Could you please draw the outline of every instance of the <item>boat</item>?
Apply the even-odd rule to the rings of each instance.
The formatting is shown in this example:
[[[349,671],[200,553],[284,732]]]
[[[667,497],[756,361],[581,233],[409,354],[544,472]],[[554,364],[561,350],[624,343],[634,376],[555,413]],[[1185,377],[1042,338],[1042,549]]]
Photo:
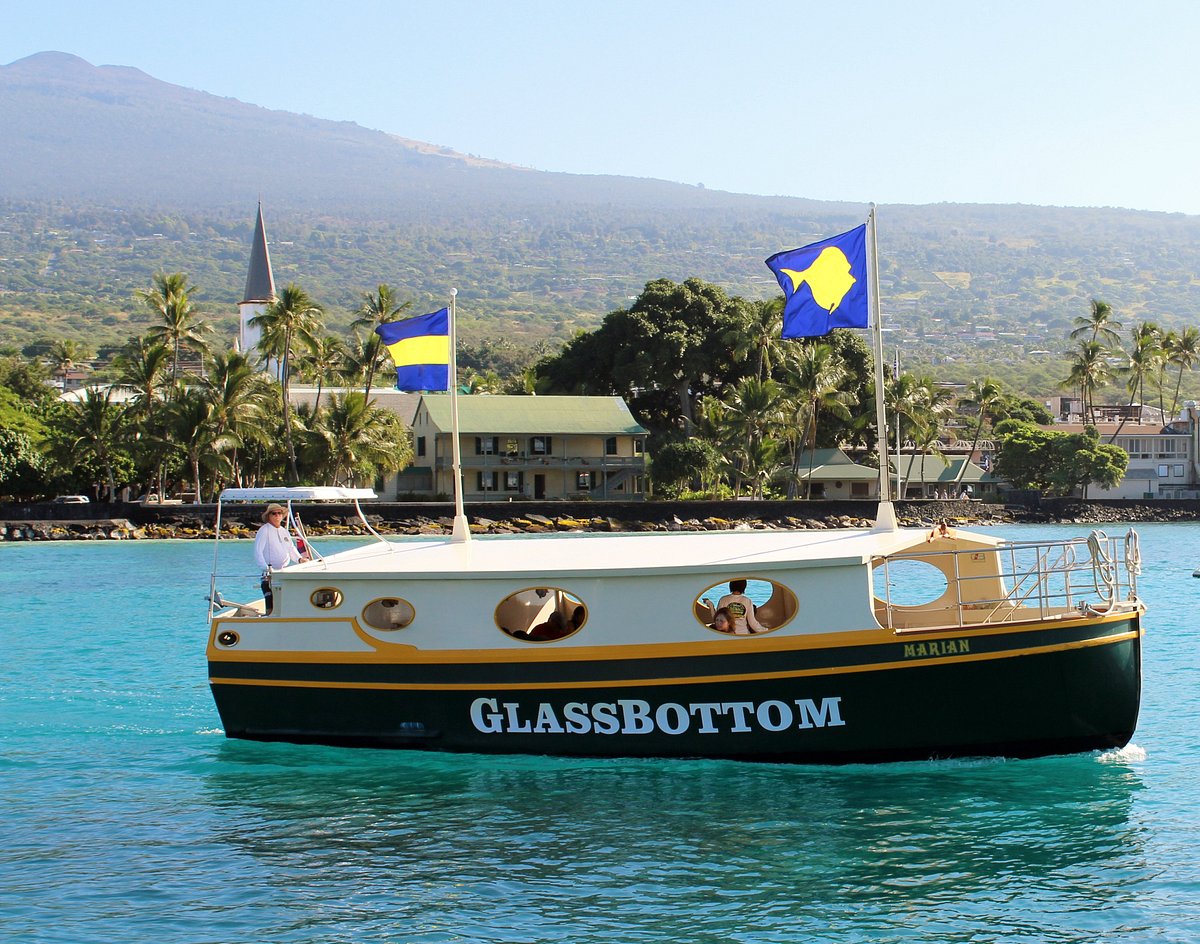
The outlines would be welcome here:
[[[1143,604],[1136,592],[1140,564],[1136,531],[1113,537],[1099,531],[1067,540],[1016,542],[944,524],[931,530],[897,527],[891,505],[882,502],[875,527],[835,530],[731,530],[707,532],[463,536],[388,539],[373,532],[359,502],[370,490],[227,489],[217,509],[218,550],[222,515],[239,503],[286,502],[289,518],[313,559],[269,574],[274,609],[266,614],[263,599],[231,605],[221,593],[258,585],[258,572],[222,572],[214,559],[207,654],[210,685],[227,736],[238,739],[465,752],[653,758],[688,757],[831,764],[965,757],[1025,757],[1122,748],[1133,736],[1140,706]],[[314,500],[351,501],[372,538],[361,546],[324,553],[303,530],[301,503]],[[742,582],[761,631],[723,632],[716,613]]]

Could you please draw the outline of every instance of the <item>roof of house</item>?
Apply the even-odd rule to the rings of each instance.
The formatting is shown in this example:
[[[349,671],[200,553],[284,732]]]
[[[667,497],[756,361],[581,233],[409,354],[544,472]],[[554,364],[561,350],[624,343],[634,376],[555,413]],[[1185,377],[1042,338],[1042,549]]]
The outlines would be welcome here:
[[[995,481],[992,475],[974,463],[959,457],[947,457],[946,460],[934,455],[922,455],[904,454],[890,459],[894,470],[898,464],[901,478],[908,483],[949,483],[958,482],[963,463],[967,462],[967,468],[962,474],[961,482],[972,484]]]
[[[384,387],[373,387],[370,394],[373,404],[396,414],[411,428],[417,407],[421,398],[421,394]],[[310,385],[291,384],[290,389],[290,400],[295,407],[302,404],[311,408],[315,402],[317,387]],[[362,387],[324,386],[321,391],[321,403],[323,408],[329,405],[333,397],[356,391],[362,393]]]
[[[526,434],[583,434],[602,435],[625,434],[640,435],[649,432],[636,422],[624,400],[614,396],[538,396],[468,395],[458,397],[459,427],[461,433]],[[451,397],[447,394],[425,394],[421,402],[427,408],[432,425],[442,432],[451,430]]]
[[[798,477],[801,481],[810,479],[814,481],[839,480],[853,482],[878,480],[879,474],[877,469],[856,463],[839,448],[814,449],[810,455],[807,451],[801,455],[797,467],[799,471]]]

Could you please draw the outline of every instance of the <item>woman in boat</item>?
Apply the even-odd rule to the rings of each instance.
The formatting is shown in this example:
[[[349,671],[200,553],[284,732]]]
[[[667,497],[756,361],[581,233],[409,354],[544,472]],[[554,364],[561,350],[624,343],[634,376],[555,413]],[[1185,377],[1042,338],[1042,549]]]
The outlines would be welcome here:
[[[290,563],[306,561],[310,558],[306,551],[302,553],[295,545],[285,525],[286,508],[278,504],[270,503],[262,515],[263,523],[256,534],[255,545],[255,560],[262,571],[261,588],[264,595],[265,613],[269,614],[273,606],[273,595],[270,582],[270,571],[285,568]]]
[[[717,610],[726,609],[733,621],[734,627],[733,634],[746,635],[769,629],[757,620],[753,602],[745,594],[747,582],[744,578],[729,581],[730,593],[722,597],[717,604]]]
[[[734,633],[734,622],[728,610],[724,608],[720,608],[715,611],[711,624],[711,628],[719,632],[730,634]]]

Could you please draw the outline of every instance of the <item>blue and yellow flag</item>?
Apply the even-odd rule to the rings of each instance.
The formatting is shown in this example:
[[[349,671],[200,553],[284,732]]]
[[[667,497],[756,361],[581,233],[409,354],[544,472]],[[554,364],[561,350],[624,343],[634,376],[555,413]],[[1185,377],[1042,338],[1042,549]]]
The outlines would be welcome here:
[[[866,223],[850,231],[798,249],[778,253],[765,260],[783,289],[785,298],[782,337],[791,338],[824,336],[835,328],[866,328],[868,324],[868,285],[866,267]]]
[[[449,307],[433,313],[379,325],[375,329],[387,348],[397,370],[397,389],[410,391],[449,390],[450,339],[449,334]]]

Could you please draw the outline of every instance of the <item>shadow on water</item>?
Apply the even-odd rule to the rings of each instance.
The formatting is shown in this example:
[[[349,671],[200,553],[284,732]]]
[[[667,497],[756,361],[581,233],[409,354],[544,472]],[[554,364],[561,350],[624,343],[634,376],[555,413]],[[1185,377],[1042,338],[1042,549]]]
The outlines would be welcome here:
[[[1086,756],[1015,762],[949,762],[842,768],[775,766],[703,761],[628,761],[434,755],[227,742],[219,748],[218,768],[206,781],[218,824],[213,838],[288,884],[316,881],[326,893],[352,887],[383,912],[419,918],[428,932],[488,918],[501,927],[538,926],[541,940],[577,940],[583,927],[598,937],[618,927],[626,940],[687,926],[697,941],[744,921],[766,935],[788,928],[816,941],[851,910],[898,934],[910,909],[960,930],[991,927],[1013,896],[1064,898],[1099,931],[1124,926],[1113,912],[1138,889],[1096,880],[1137,870],[1144,839],[1129,813],[1142,781],[1128,765]],[[1051,920],[1037,931],[1042,941],[1072,939]]]

